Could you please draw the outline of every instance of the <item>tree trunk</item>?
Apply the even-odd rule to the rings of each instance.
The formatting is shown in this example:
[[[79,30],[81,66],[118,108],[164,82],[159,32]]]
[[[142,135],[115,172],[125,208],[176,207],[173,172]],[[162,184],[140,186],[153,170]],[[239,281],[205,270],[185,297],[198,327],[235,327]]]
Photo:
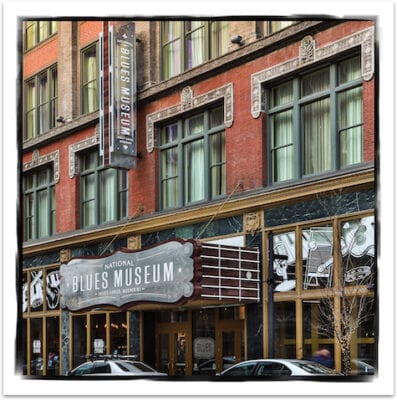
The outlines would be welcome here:
[[[344,348],[342,348],[342,373],[346,376],[351,374],[351,370],[350,353],[350,346],[344,346]]]

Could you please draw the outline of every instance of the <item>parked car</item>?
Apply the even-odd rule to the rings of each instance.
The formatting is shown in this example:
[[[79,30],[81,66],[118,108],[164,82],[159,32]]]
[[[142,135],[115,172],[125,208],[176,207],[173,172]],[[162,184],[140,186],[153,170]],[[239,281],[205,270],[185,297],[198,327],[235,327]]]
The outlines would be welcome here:
[[[216,361],[215,359],[211,359],[204,362],[203,362],[193,369],[193,374],[196,375],[215,375],[216,371]],[[236,361],[234,356],[226,356],[224,357],[223,358],[223,369],[225,370],[235,364]]]
[[[272,378],[279,378],[293,376],[313,376],[340,375],[333,370],[313,361],[293,359],[259,359],[240,362],[220,373],[218,376],[228,378]]]
[[[375,373],[375,369],[373,365],[371,365],[369,360],[354,359],[352,360],[351,361],[351,370],[352,374],[363,375],[374,375]]]
[[[167,376],[167,374],[159,372],[143,362],[118,359],[105,359],[93,360],[85,362],[77,367],[68,372],[68,376],[72,376],[76,377],[80,376],[89,377],[91,376],[96,377],[104,377],[108,376],[113,377],[158,377]]]

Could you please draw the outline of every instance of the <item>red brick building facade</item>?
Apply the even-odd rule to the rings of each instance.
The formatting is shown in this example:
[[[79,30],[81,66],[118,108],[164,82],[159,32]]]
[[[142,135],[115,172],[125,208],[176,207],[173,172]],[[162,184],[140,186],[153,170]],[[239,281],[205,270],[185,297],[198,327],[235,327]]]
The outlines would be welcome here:
[[[132,355],[171,375],[212,375],[226,367],[227,362],[263,357],[308,358],[321,347],[330,349],[338,371],[343,370],[344,349],[336,337],[344,314],[336,311],[343,300],[364,299],[364,309],[356,307],[350,322],[361,321],[351,335],[349,359],[368,359],[375,364],[377,344],[375,292],[376,259],[375,244],[375,160],[376,116],[375,23],[371,20],[222,21],[218,20],[164,21],[144,20],[129,21],[23,21],[22,87],[23,111],[20,126],[22,181],[21,231],[23,254],[20,273],[22,297],[20,351],[25,374],[62,375],[82,361],[82,356],[95,353],[94,340],[102,340],[102,353]],[[73,311],[63,308],[59,297],[60,267],[77,257],[103,257],[121,249],[142,250],[173,239],[196,240],[259,250],[258,294],[256,299],[230,298],[221,294],[213,299],[198,296],[185,299],[185,303],[131,302],[121,308],[106,305]],[[136,74],[136,167],[128,170],[102,166],[100,118],[101,79],[100,34],[106,39],[109,29],[114,33],[129,23],[134,26]],[[331,301],[334,328],[321,317]],[[112,96],[106,73],[103,90],[105,102]],[[210,350],[204,355],[196,345],[205,338]],[[199,366],[214,359],[214,370],[202,372]],[[49,353],[57,353],[57,363],[47,357]]]

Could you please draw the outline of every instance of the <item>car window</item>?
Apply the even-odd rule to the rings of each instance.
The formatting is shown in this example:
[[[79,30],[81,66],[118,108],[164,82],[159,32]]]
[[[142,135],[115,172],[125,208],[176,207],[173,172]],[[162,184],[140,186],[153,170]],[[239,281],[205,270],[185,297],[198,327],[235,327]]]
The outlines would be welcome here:
[[[256,363],[246,363],[244,364],[235,366],[226,371],[223,375],[226,376],[251,376],[254,369],[256,365]]]
[[[122,361],[118,361],[114,363],[121,369],[126,372],[133,372],[137,373],[144,372],[153,372],[154,370],[148,366],[140,362]]]
[[[292,363],[301,368],[305,371],[311,373],[317,373],[315,374],[322,373],[329,373],[333,372],[332,370],[320,364],[306,361],[295,361]]]
[[[109,373],[111,372],[111,368],[109,364],[106,362],[96,362],[94,366],[93,373]]]
[[[72,375],[82,375],[91,374],[93,371],[93,364],[91,363],[85,363],[87,364],[82,364],[81,366],[77,368],[73,371]]]
[[[272,377],[277,376],[287,376],[291,375],[291,372],[289,368],[282,364],[280,363],[271,362],[267,363],[261,363],[258,367],[255,375],[258,376],[268,376]]]

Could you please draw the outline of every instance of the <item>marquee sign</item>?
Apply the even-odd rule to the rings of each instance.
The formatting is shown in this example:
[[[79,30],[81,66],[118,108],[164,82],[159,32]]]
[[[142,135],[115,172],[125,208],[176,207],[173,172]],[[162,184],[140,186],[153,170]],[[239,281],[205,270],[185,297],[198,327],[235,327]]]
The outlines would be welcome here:
[[[144,301],[149,302],[176,303],[192,296],[195,290],[194,279],[194,262],[193,258],[195,242],[174,240],[140,251],[132,251],[124,250],[118,251],[107,257],[89,257],[73,258],[66,264],[62,264],[60,268],[60,283],[61,303],[62,307],[74,311],[101,305],[111,305],[119,307],[127,303]]]

